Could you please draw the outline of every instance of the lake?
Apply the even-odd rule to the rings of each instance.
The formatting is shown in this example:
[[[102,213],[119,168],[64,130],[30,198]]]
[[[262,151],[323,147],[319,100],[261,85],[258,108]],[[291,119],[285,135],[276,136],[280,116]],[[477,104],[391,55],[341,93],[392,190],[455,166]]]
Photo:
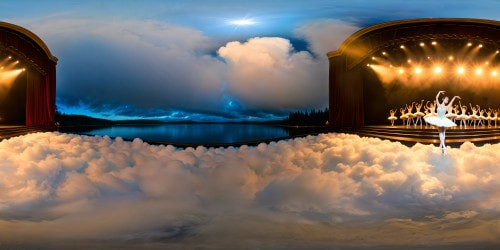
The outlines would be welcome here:
[[[80,131],[80,133],[90,135],[98,135],[102,136],[107,135],[111,137],[121,137],[125,139],[129,139],[140,138],[145,141],[156,142],[165,142],[181,144],[222,144],[266,140],[278,138],[288,137],[290,129],[278,126],[255,124],[162,124],[160,125],[150,125],[128,126],[123,125],[117,126],[95,128],[90,130]]]

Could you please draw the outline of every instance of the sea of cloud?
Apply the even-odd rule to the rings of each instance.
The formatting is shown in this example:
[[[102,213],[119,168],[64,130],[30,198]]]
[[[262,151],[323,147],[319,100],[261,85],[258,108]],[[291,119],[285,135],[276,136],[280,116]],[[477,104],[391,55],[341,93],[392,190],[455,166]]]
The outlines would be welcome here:
[[[171,146],[153,146],[136,139],[130,143],[119,138],[81,136],[54,132],[25,135],[0,141],[0,246],[31,248],[103,247],[140,248],[281,249],[432,248],[480,246],[493,249],[500,244],[500,144],[489,144],[479,147],[467,142],[458,148],[449,148],[445,157],[434,146],[418,144],[412,147],[379,139],[334,133],[263,144],[253,147],[206,148],[202,147],[182,149]]]

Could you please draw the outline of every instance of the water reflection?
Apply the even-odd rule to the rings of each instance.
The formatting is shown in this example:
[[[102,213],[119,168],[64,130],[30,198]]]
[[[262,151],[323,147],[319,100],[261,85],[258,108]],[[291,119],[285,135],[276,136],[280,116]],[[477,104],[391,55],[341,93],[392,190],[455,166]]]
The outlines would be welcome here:
[[[204,143],[208,144],[227,143],[231,143],[262,140],[289,136],[289,131],[282,127],[256,124],[163,124],[161,125],[137,126],[117,126],[88,130],[84,132],[86,134],[126,138],[131,139],[136,138],[140,138],[146,141],[163,142],[200,144]]]

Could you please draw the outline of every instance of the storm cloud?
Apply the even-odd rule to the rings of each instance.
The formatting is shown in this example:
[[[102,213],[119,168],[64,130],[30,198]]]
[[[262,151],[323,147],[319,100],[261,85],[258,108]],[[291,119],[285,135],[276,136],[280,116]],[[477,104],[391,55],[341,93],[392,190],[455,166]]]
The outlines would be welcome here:
[[[226,148],[190,148],[183,150],[170,146],[151,146],[138,139],[131,142],[105,137],[92,137],[58,133],[38,133],[0,141],[0,242],[6,247],[87,247],[91,246],[213,248],[257,248],[266,249],[287,248],[316,249],[337,247],[352,248],[393,247],[399,248],[480,246],[493,248],[499,246],[500,222],[500,170],[499,159],[500,144],[477,146],[467,142],[459,148],[450,148],[444,157],[435,146],[418,144],[412,147],[379,139],[334,133],[263,144],[254,147]]]

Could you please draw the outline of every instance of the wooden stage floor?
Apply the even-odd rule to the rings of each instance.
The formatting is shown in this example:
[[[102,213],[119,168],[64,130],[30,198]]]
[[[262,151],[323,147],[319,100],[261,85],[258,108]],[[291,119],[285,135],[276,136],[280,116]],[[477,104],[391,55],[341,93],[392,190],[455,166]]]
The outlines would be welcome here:
[[[366,126],[356,129],[340,129],[335,132],[340,132],[357,134],[361,136],[371,137],[375,137],[388,140],[401,142],[407,145],[412,145],[416,143],[439,145],[439,139],[437,129],[429,126],[413,126],[408,127],[401,125],[392,126],[378,125]],[[458,146],[467,141],[471,142],[477,145],[482,145],[488,143],[500,143],[500,126],[495,127],[493,126],[489,128],[484,126],[474,128],[470,126],[466,128],[455,127],[446,130],[446,144],[452,146]]]
[[[0,125],[0,141],[6,139],[27,134],[39,132],[46,132],[50,130],[48,130],[35,127],[29,127],[17,125]]]

